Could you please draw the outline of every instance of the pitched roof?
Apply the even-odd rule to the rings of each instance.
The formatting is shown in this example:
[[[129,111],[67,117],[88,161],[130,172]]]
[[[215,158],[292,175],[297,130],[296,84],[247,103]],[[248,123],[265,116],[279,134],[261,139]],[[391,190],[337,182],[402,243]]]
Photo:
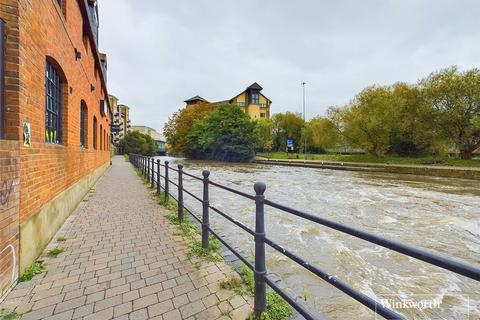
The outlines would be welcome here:
[[[186,103],[190,102],[199,101],[208,102],[207,100],[197,95],[184,101]]]
[[[253,83],[253,84],[246,88],[249,89],[258,90],[262,90],[263,88],[256,82]]]

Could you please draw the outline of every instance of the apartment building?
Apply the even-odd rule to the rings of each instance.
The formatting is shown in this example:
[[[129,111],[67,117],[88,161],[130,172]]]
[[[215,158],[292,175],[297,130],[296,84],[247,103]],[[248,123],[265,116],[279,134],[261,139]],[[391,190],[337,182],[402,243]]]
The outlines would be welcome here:
[[[255,82],[244,90],[232,98],[225,100],[214,102],[210,102],[198,95],[184,101],[188,105],[196,104],[200,102],[216,104],[217,105],[226,103],[231,104],[237,105],[242,108],[243,111],[250,115],[251,119],[270,118],[270,108],[272,101],[269,99],[261,92],[263,89],[259,84]]]
[[[111,128],[112,136],[112,143],[116,146],[118,146],[121,139],[125,137],[130,127],[130,108],[127,106],[122,104],[118,104],[118,98],[112,95],[109,95],[109,99],[113,114],[112,129]]]

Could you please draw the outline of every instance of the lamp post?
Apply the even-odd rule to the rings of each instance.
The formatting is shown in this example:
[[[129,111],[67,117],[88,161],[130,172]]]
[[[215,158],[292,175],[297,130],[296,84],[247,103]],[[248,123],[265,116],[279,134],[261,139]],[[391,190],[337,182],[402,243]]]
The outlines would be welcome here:
[[[303,117],[304,123],[306,120],[305,101],[305,88],[306,82],[302,82],[303,92]],[[304,149],[305,161],[307,158],[307,134],[305,130],[304,143]]]

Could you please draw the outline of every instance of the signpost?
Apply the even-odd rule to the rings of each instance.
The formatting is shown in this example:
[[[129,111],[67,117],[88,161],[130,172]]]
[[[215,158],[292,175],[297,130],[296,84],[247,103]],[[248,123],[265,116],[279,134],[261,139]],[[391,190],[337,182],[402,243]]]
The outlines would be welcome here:
[[[293,152],[294,147],[294,143],[292,139],[287,139],[287,153],[289,153]]]

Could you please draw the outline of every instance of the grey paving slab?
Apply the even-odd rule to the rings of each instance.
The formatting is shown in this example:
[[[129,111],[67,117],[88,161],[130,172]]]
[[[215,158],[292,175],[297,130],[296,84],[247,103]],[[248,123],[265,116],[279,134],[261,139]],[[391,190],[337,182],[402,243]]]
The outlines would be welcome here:
[[[251,297],[243,297],[224,289],[219,289],[219,282],[235,273],[225,263],[203,263],[200,267],[185,257],[188,247],[186,240],[176,235],[179,231],[166,218],[166,210],[156,203],[151,192],[134,171],[132,166],[121,157],[113,157],[113,164],[70,216],[40,257],[47,266],[46,271],[27,282],[19,283],[0,305],[8,311],[17,310],[21,319],[224,319],[228,313],[237,320],[249,315],[252,304]],[[54,258],[46,256],[46,252],[55,247],[61,247],[65,251]],[[56,240],[61,235],[67,240],[61,243]]]

